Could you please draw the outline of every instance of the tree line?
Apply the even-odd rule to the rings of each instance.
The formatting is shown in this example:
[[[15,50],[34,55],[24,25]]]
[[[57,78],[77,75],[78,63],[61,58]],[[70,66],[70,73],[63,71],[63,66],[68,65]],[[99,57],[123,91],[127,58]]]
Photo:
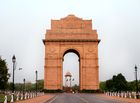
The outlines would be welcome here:
[[[25,86],[24,88],[24,83],[15,83],[15,91],[24,91],[22,90],[29,91],[36,91],[36,83],[27,82],[26,81]],[[37,89],[38,91],[42,91],[44,87],[44,80],[43,79],[41,80],[37,80]],[[7,86],[6,90],[12,90],[12,82],[8,83],[7,82]]]
[[[120,73],[116,75],[112,75],[114,76],[110,79],[103,82],[100,82],[100,89],[103,91],[136,91],[136,81],[135,80],[133,81],[129,81],[129,83],[121,73]],[[138,90],[140,87],[139,83],[140,85],[140,79],[138,82]]]

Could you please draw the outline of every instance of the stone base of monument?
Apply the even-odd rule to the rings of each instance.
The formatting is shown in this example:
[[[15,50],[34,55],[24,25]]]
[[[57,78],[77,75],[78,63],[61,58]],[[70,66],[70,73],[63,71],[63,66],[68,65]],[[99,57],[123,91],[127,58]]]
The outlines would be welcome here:
[[[72,88],[70,87],[65,87],[63,88],[64,92],[68,93],[72,93]]]

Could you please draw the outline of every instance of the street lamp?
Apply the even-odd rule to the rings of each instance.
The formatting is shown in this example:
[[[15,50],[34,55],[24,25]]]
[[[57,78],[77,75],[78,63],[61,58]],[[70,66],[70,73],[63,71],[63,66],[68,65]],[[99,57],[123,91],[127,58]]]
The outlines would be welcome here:
[[[15,68],[16,58],[14,54],[12,58],[13,66],[13,82],[12,89],[12,93],[14,93],[14,87],[15,89],[14,84],[14,74]]]
[[[36,97],[37,95],[37,70],[35,71],[36,77]]]
[[[23,80],[24,84],[23,91],[23,96],[25,100],[25,77]]]
[[[138,87],[137,74],[137,66],[135,64],[135,72],[136,84],[136,97],[138,100]]]

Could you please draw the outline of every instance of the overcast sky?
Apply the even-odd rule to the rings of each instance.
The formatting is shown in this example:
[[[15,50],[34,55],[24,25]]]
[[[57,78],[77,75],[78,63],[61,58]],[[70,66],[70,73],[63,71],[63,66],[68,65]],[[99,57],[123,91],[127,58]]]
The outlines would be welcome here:
[[[73,14],[81,18],[86,19],[92,19],[93,29],[97,29],[98,35],[101,40],[99,44],[99,67],[100,81],[103,81],[109,79],[116,74],[121,73],[125,76],[127,80],[134,80],[134,67],[136,63],[138,67],[138,79],[140,79],[140,0],[0,0],[0,54],[3,59],[6,59],[10,73],[12,73],[12,61],[11,59],[14,53],[17,59],[17,68],[15,72],[15,82],[23,82],[23,78],[26,78],[27,81],[35,82],[35,70],[38,70],[39,79],[44,79],[44,46],[42,40],[45,36],[46,29],[50,29],[50,23],[51,19],[59,19],[65,17],[70,14]],[[69,56],[68,59],[73,58],[73,56]],[[22,70],[18,70],[18,68],[23,68]],[[12,80],[12,78],[9,79]]]

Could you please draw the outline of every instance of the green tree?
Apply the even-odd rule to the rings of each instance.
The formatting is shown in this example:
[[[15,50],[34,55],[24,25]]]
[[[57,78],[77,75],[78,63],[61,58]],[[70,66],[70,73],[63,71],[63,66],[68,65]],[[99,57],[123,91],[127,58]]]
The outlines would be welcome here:
[[[118,76],[114,75],[113,75],[112,79],[107,80],[106,82],[106,86],[107,90],[112,91],[124,91],[128,90],[128,85],[126,84],[128,84],[124,76],[120,73],[121,74],[116,75]]]
[[[25,90],[28,91],[32,91],[33,90],[33,86],[31,82],[27,82],[26,84],[25,82]]]
[[[7,85],[7,90],[12,90],[13,83],[12,82],[8,82]]]
[[[117,92],[118,91],[126,91],[128,89],[127,82],[124,76],[120,73],[120,74],[117,75],[114,79],[114,86]]]
[[[37,85],[39,91],[42,91],[44,88],[44,80],[38,80],[37,83],[38,87]]]
[[[136,81],[135,80],[133,81],[129,81],[128,84],[128,90],[131,91],[136,91]],[[140,79],[138,82],[138,89],[140,92]]]
[[[106,86],[106,82],[105,81],[101,81],[103,82],[100,82],[100,90],[102,91],[106,91],[107,90]]]
[[[15,90],[18,91],[23,91],[23,84],[21,83],[15,83]]]
[[[9,80],[9,75],[7,65],[5,60],[3,60],[0,56],[0,88],[1,90],[5,90],[7,86],[8,78]]]
[[[112,79],[110,79],[106,81],[106,86],[107,90],[112,91],[113,91],[114,85],[112,84],[114,84]]]

